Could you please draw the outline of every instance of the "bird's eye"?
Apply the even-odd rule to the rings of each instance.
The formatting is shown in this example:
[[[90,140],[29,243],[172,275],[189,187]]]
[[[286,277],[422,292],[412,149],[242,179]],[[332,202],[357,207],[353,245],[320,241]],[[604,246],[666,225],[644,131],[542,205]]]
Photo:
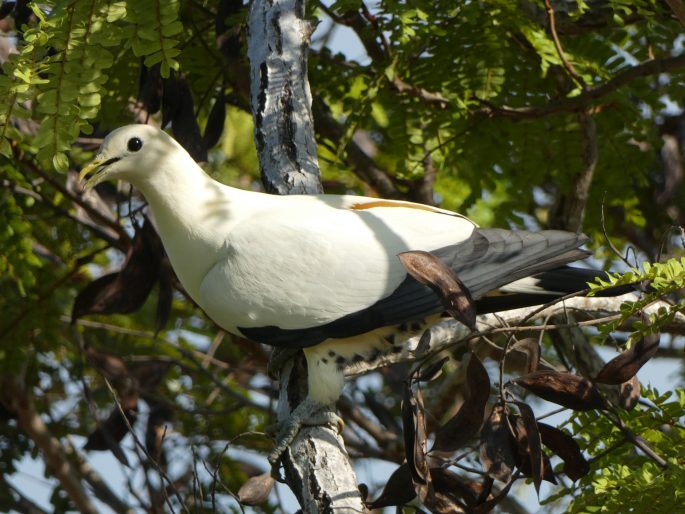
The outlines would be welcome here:
[[[129,139],[127,145],[128,150],[132,152],[136,152],[140,150],[142,148],[143,144],[142,140],[141,139],[137,137],[132,137],[134,138]]]

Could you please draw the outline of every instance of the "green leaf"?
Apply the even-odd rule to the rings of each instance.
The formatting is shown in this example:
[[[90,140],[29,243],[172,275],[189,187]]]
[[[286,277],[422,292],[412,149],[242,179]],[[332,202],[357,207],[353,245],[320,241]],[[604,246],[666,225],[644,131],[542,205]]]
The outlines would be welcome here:
[[[6,157],[11,158],[12,156],[12,149],[9,140],[3,137],[0,137],[0,155],[4,155]]]
[[[65,153],[60,152],[55,154],[52,160],[53,165],[55,169],[60,172],[64,172],[68,171],[69,167],[69,160]]]

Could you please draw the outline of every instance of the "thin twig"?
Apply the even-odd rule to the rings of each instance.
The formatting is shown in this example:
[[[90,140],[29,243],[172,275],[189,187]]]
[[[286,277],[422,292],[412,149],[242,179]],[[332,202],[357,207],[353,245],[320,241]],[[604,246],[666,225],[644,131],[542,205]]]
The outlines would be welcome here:
[[[130,237],[119,223],[104,216],[98,211],[92,207],[80,197],[74,194],[65,187],[50,174],[41,169],[38,165],[31,160],[27,160],[18,150],[15,153],[15,160],[25,166],[38,175],[52,186],[56,190],[78,206],[82,208],[95,220],[113,230],[119,237],[122,242],[130,243]]]
[[[600,452],[594,455],[588,459],[588,463],[591,463],[595,462],[629,442],[627,438],[624,437],[611,445]]]
[[[631,263],[627,259],[627,254],[625,255],[622,254],[615,245],[609,236],[606,228],[605,219],[605,204],[606,190],[602,198],[600,217],[600,222],[603,234],[605,241],[614,254],[624,262],[628,267],[632,267]]]
[[[116,406],[126,425],[128,430],[132,437],[136,445],[143,453],[161,477],[172,489],[182,509],[188,514],[191,514],[182,498],[175,484],[170,479],[166,472],[162,468],[158,462],[152,457],[138,437],[130,423],[128,418],[119,400],[117,393],[107,378],[103,376],[103,380],[110,392],[114,400]],[[167,505],[173,514],[174,510],[167,492],[167,488],[162,487]]]
[[[10,181],[3,181],[3,187],[6,187],[14,193],[26,195],[40,202],[53,210],[56,214],[84,227],[96,236],[111,245],[120,247],[122,243],[96,225],[78,216],[72,215],[71,213],[55,204],[51,201],[39,191],[34,189],[25,189]],[[17,170],[25,177],[20,168]],[[32,181],[26,180],[32,185]]]
[[[556,22],[555,13],[550,0],[544,0],[549,24],[550,31],[556,50],[563,65],[569,76],[579,84],[584,91],[588,88],[583,78],[578,74],[573,65],[568,59],[563,49],[556,27]]]
[[[623,422],[618,415],[612,415],[608,412],[602,411],[606,418],[610,420],[623,434],[627,440],[642,451],[645,455],[656,463],[660,468],[665,469],[668,467],[668,463],[652,449],[650,445],[641,437],[634,434],[632,432]]]
[[[582,142],[582,154],[583,168],[575,176],[570,190],[563,198],[563,208],[561,214],[561,218],[557,224],[560,228],[578,233],[581,229],[597,163],[599,154],[596,124],[591,114],[586,111],[582,111],[577,114],[580,126]]]
[[[440,93],[432,92],[417,86],[409,84],[397,76],[396,76],[389,82],[399,93],[410,94],[418,98],[427,104],[436,104],[440,107],[445,107],[452,102]]]
[[[221,468],[221,460],[230,447],[239,439],[248,436],[255,436],[265,437],[265,434],[261,432],[251,431],[241,433],[228,440],[224,447],[217,457],[213,472],[209,470],[206,461],[203,461],[205,468],[210,474],[212,478],[212,485],[211,494],[213,507],[215,506],[216,484],[218,483],[225,489],[228,494],[236,500],[241,511],[244,513],[243,507],[238,496],[229,489],[221,480],[218,475]],[[214,508],[211,511],[216,512]]]
[[[548,417],[550,417],[565,411],[567,407],[561,407],[559,408],[551,411],[536,418],[536,422],[544,419]]]

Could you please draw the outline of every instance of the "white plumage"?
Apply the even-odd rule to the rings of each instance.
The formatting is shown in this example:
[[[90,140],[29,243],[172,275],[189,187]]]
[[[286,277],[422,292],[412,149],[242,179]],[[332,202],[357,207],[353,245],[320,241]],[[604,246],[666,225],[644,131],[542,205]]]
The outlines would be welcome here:
[[[322,404],[336,400],[342,383],[342,368],[348,361],[395,350],[400,341],[437,319],[441,311],[440,300],[427,288],[410,279],[396,255],[407,250],[431,251],[454,268],[476,298],[515,280],[563,265],[586,255],[576,248],[584,242],[583,236],[553,231],[539,233],[479,230],[471,220],[453,212],[414,203],[353,196],[277,196],[231,188],[210,178],[170,136],[152,126],[132,125],[115,130],[105,140],[95,160],[82,171],[81,178],[94,171],[86,187],[112,177],[133,183],[146,197],[172,266],[189,294],[215,322],[228,331],[280,347],[305,347],[310,375],[310,397]]]

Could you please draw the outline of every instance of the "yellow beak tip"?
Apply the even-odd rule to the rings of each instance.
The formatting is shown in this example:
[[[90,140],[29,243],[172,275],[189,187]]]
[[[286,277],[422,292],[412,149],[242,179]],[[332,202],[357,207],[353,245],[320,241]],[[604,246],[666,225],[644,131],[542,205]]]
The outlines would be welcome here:
[[[95,160],[90,163],[83,168],[79,174],[78,178],[78,182],[81,183],[85,180],[90,173],[96,170],[101,166],[102,162],[101,160]],[[83,192],[91,188],[99,182],[97,173],[92,176],[82,185]]]

